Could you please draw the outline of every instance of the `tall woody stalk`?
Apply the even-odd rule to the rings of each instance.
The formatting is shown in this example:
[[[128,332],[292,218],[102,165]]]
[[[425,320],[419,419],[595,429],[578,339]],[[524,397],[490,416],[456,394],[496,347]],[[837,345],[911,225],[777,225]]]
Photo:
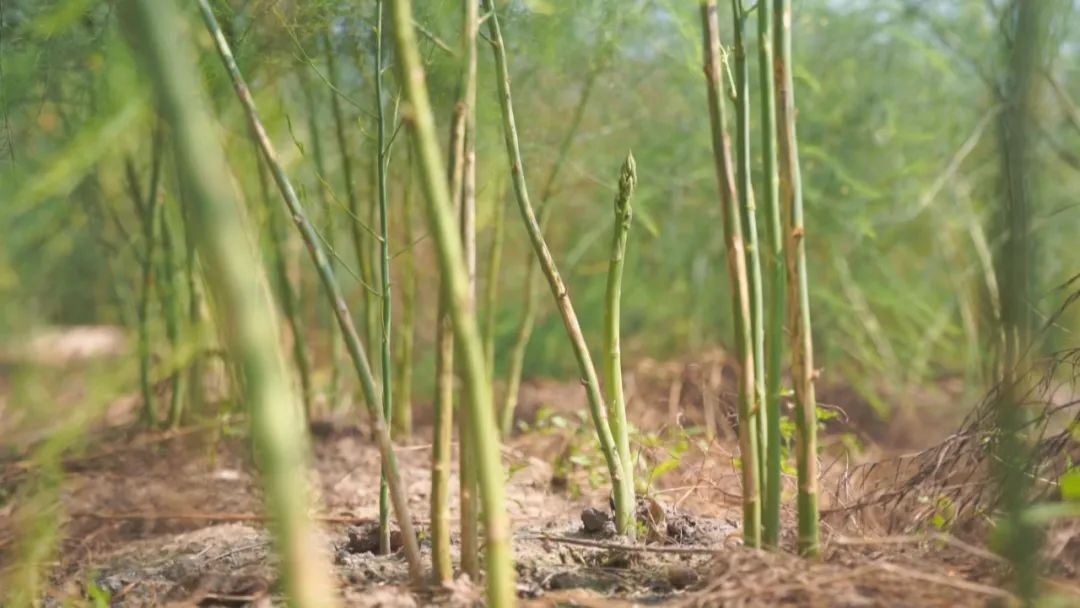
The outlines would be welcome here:
[[[461,201],[460,213],[461,235],[467,278],[467,311],[469,315],[475,315],[476,269],[475,198],[476,164],[475,142],[476,136],[475,111],[476,92],[478,9],[476,0],[463,0],[463,40],[464,56],[461,86],[461,96],[458,106],[464,113],[463,122]],[[459,490],[461,525],[461,570],[475,580],[479,578],[478,506],[476,496],[478,475],[475,452],[472,448],[475,442],[471,428],[470,413],[467,408],[461,408],[459,416]]]
[[[391,293],[387,178],[388,160],[382,85],[383,62],[382,47],[383,19],[383,0],[376,0],[375,33],[375,93],[377,136],[377,181],[380,239],[380,270],[381,319],[380,343],[382,383],[382,403],[384,416],[388,424],[392,424],[393,416],[392,384],[391,334],[392,306]],[[390,511],[389,490],[384,469],[380,482],[379,523],[379,552],[384,555],[390,553],[390,530],[389,519]]]
[[[716,0],[702,0],[701,6],[706,81],[715,166],[724,218],[724,232],[733,304],[735,342],[740,365],[738,400],[740,457],[742,472],[743,528],[744,544],[755,547],[760,544],[761,530],[761,511],[758,476],[758,457],[757,436],[752,417],[754,397],[755,375],[750,308],[750,290],[743,239],[742,222],[738,207],[738,195],[732,157],[730,137],[727,131],[726,110],[723,93],[722,61]]]
[[[429,228],[434,237],[441,271],[453,321],[456,343],[461,355],[467,399],[464,405],[469,409],[486,532],[487,588],[487,604],[494,608],[512,607],[516,601],[515,575],[511,559],[510,530],[505,508],[504,472],[501,463],[499,443],[493,408],[490,381],[486,376],[483,350],[475,315],[469,312],[468,279],[460,239],[456,230],[450,194],[444,176],[445,169],[439,152],[434,120],[428,96],[422,64],[412,23],[412,12],[409,0],[392,0],[391,7],[398,73],[404,92],[405,107],[402,112],[411,131],[426,196]]]
[[[524,358],[536,319],[537,304],[535,294],[536,282],[535,278],[539,258],[531,251],[525,261],[523,311],[515,337],[515,341],[510,353],[503,407],[501,411],[501,430],[503,437],[511,435],[524,363]],[[577,134],[595,83],[604,63],[596,60],[587,75],[580,95],[573,111],[569,127],[563,137],[539,198],[539,223],[541,234],[546,230],[552,210],[549,201],[560,173],[569,155],[569,151]]]
[[[287,208],[307,248],[320,277],[324,289],[333,307],[348,350],[361,384],[389,487],[390,496],[403,537],[405,555],[409,565],[410,575],[416,585],[422,584],[423,572],[418,546],[387,425],[384,417],[371,368],[342,293],[318,237],[277,157],[275,150],[260,120],[250,92],[240,72],[207,0],[198,0],[201,13],[247,117],[252,133],[282,195]]]
[[[622,277],[632,213],[631,199],[637,180],[636,166],[633,154],[629,152],[621,169],[617,193],[614,204],[614,231],[607,283],[604,322],[604,358],[608,413],[620,460],[623,464],[624,484],[629,484],[629,492],[632,497],[634,491],[628,427],[622,378],[620,333]],[[625,533],[633,539],[636,531],[634,525],[629,525]]]
[[[265,465],[263,478],[280,558],[286,593],[299,607],[334,606],[338,604],[327,561],[315,541],[314,528],[305,513],[309,507],[305,471],[305,441],[295,420],[295,396],[286,379],[284,360],[278,344],[277,323],[265,283],[251,278],[262,276],[262,268],[253,250],[245,245],[249,228],[230,187],[227,161],[204,96],[196,53],[186,34],[181,15],[170,0],[130,0],[121,4],[121,15],[147,76],[153,81],[162,116],[169,125],[184,188],[190,193],[192,219],[196,222],[200,254],[206,262],[207,278],[219,304],[226,339],[244,373],[246,397],[252,412],[252,432]]]
[[[774,6],[774,36],[777,53],[773,63],[777,98],[777,109],[780,197],[784,212],[786,243],[785,256],[789,306],[789,325],[796,414],[797,443],[798,513],[798,550],[802,555],[817,556],[819,549],[818,478],[816,429],[817,424],[812,342],[807,269],[805,253],[802,188],[795,120],[796,116],[791,61],[792,55],[791,0],[776,0]]]
[[[778,191],[776,109],[775,89],[773,79],[773,41],[772,8],[769,0],[764,0],[757,5],[759,66],[761,98],[761,126],[767,253],[765,259],[769,285],[767,304],[767,323],[765,327],[765,384],[764,419],[766,433],[763,528],[763,544],[768,547],[776,547],[779,543],[781,486],[780,404],[782,355],[784,340],[783,330],[785,317],[785,273],[782,226]]]
[[[745,44],[745,34],[747,15],[741,0],[732,0],[734,31],[733,46],[736,120],[736,168],[737,190],[742,223],[745,230],[747,263],[749,281],[752,333],[752,347],[755,371],[754,398],[751,413],[751,425],[757,434],[758,448],[758,481],[764,493],[765,481],[762,468],[766,460],[767,438],[764,406],[765,380],[763,293],[759,244],[755,204],[751,178],[750,98],[749,77]]]
[[[590,411],[613,485],[616,516],[616,530],[625,535],[633,524],[634,498],[632,485],[627,484],[623,466],[605,411],[596,371],[567,290],[544,238],[529,198],[524,166],[522,159],[511,97],[510,80],[505,48],[493,0],[483,0],[484,10],[489,13],[487,20],[491,42],[494,51],[497,74],[498,95],[502,116],[505,141],[511,164],[511,173],[519,208],[532,244],[560,312],[577,361],[587,395]]]

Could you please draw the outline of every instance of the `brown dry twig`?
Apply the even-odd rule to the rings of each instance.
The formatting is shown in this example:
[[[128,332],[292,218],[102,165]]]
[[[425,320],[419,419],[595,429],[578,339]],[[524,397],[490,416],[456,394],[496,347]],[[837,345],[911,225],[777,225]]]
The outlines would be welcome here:
[[[1004,589],[953,577],[944,576],[904,567],[891,562],[883,561],[874,562],[875,567],[889,573],[899,576],[914,579],[976,593],[1004,598],[1012,601],[1016,600],[1015,596]]]
[[[105,520],[144,521],[176,520],[181,521],[238,522],[264,522],[269,520],[268,515],[252,513],[209,512],[205,513],[195,512],[152,513],[144,512],[112,512],[80,511],[69,514],[73,518],[85,518]],[[373,523],[376,519],[369,517],[337,516],[323,515],[321,516],[311,516],[312,520],[322,523],[355,525]]]
[[[876,545],[916,544],[924,542],[937,541],[975,556],[996,563],[1008,563],[1004,558],[988,550],[967,543],[950,534],[942,533],[931,533],[916,535],[899,535],[880,537],[872,537],[854,538],[842,536],[835,536],[829,539],[828,543],[845,546]]]
[[[621,543],[590,540],[570,537],[541,534],[533,536],[527,536],[523,539],[545,541],[580,546],[589,548],[633,552],[674,554],[683,555],[716,555],[726,553],[727,549],[715,547],[687,546],[672,546],[640,545]]]

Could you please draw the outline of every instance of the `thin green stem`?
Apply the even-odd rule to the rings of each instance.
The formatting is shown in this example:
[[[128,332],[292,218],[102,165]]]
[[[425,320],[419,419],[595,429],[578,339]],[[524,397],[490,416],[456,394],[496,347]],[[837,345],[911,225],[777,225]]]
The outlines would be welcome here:
[[[139,367],[140,388],[143,401],[143,422],[149,427],[155,427],[158,423],[152,380],[152,359],[151,355],[149,307],[152,298],[153,282],[153,261],[157,243],[158,216],[160,208],[159,184],[163,149],[160,130],[155,130],[152,142],[152,161],[149,187],[145,195],[141,191],[137,173],[133,159],[129,158],[124,162],[129,191],[142,223],[144,248],[141,260],[142,264],[141,285],[137,310]]]
[[[359,213],[360,205],[353,174],[353,163],[347,133],[347,121],[341,103],[339,94],[330,95],[335,127],[335,136],[341,164],[342,178],[346,192],[347,208],[351,218],[349,225],[361,280],[365,286],[363,292],[364,322],[362,326],[364,333],[364,344],[371,344],[373,337],[371,333],[368,312],[370,308],[370,296],[366,287],[372,285],[366,251],[367,238],[364,233],[366,228],[361,222]],[[327,77],[335,91],[338,87],[337,59],[329,33],[322,36],[327,65]]]
[[[758,480],[763,492],[765,485],[765,479],[761,468],[766,461],[767,439],[764,405],[765,385],[763,291],[760,252],[754,196],[751,179],[750,97],[749,78],[744,37],[747,16],[741,5],[741,0],[732,0],[734,31],[733,45],[736,123],[736,154],[735,158],[737,189],[742,224],[745,232],[752,332],[752,346],[755,380],[751,413],[753,425],[757,433],[758,449]]]
[[[512,434],[514,417],[523,370],[525,354],[536,319],[537,300],[535,294],[537,265],[535,255],[530,254],[526,264],[525,275],[523,280],[524,288],[522,317],[517,330],[515,341],[510,353],[504,399],[500,422],[502,437],[507,438]]]
[[[177,179],[177,193],[179,200],[183,229],[185,252],[185,277],[188,299],[188,319],[187,332],[200,344],[204,338],[206,313],[204,309],[204,300],[203,287],[200,275],[193,222],[190,216],[190,205],[187,201],[186,191],[183,182]],[[188,412],[201,412],[203,405],[203,385],[204,359],[201,353],[196,352],[192,356],[187,372]],[[179,170],[176,166],[176,174],[179,175]]]
[[[281,193],[284,201],[316,267],[325,291],[333,307],[348,350],[361,383],[376,440],[388,482],[390,495],[402,534],[406,558],[409,564],[410,576],[415,584],[422,585],[423,573],[417,541],[400,477],[396,458],[368,359],[349,312],[346,302],[321,243],[277,157],[275,150],[259,118],[253,99],[211,10],[207,0],[199,0],[200,10],[247,117],[253,135]]]
[[[633,518],[634,499],[632,494],[628,494],[624,478],[623,468],[605,411],[596,371],[567,290],[544,238],[530,201],[513,108],[505,46],[492,0],[483,0],[484,10],[490,13],[487,22],[496,62],[498,94],[508,155],[511,161],[511,173],[519,208],[532,244],[560,312],[578,364],[600,446],[607,464],[615,495],[617,530],[624,535]]]
[[[450,581],[453,577],[453,565],[450,559],[450,529],[449,490],[453,435],[454,359],[454,343],[453,323],[450,312],[449,278],[441,276],[437,317],[436,354],[436,398],[434,424],[431,507],[433,546],[433,562],[436,580],[440,582]],[[455,218],[461,214],[465,124],[464,105],[456,104],[451,118],[449,144],[447,180]],[[476,538],[475,532],[469,533],[469,526],[475,527],[475,521],[464,517],[460,519],[465,527],[462,534],[463,543]]]
[[[383,15],[383,0],[376,0],[375,31],[375,69],[374,73],[377,133],[377,182],[380,235],[380,242],[381,342],[383,412],[388,425],[393,423],[391,334],[392,309],[391,290],[387,178],[388,162],[382,87],[383,56],[382,49]],[[384,470],[380,483],[379,530],[380,553],[385,555],[390,553],[390,532],[389,519],[390,511],[389,490]]]
[[[726,110],[723,92],[722,58],[716,0],[701,0],[705,69],[714,161],[724,219],[723,226],[731,288],[734,323],[734,338],[739,361],[739,384],[738,397],[739,439],[742,480],[743,526],[744,543],[749,546],[759,546],[761,533],[761,515],[757,436],[752,414],[755,380],[750,313],[750,292],[743,241],[742,224],[738,206],[738,193],[732,157],[730,137],[727,130]]]
[[[763,0],[757,5],[759,65],[759,78],[761,94],[761,125],[763,172],[763,195],[765,200],[767,252],[765,259],[769,285],[767,313],[765,356],[765,415],[766,437],[765,484],[763,522],[763,543],[768,547],[778,547],[780,528],[781,472],[780,418],[781,370],[784,339],[785,301],[785,272],[781,216],[778,193],[776,107],[773,67],[772,7],[769,0]]]
[[[409,0],[392,0],[391,7],[398,73],[404,94],[403,116],[410,127],[426,196],[429,228],[434,238],[454,328],[455,339],[461,357],[476,458],[485,525],[487,568],[487,602],[493,608],[509,607],[517,603],[510,543],[510,526],[506,511],[504,477],[489,378],[486,374],[482,344],[475,316],[469,309],[468,276],[439,148],[421,60],[412,24],[412,12]]]
[[[522,315],[515,336],[515,341],[510,353],[504,402],[501,412],[501,430],[503,437],[508,437],[512,432],[514,417],[523,370],[526,351],[536,321],[537,305],[535,294],[535,278],[539,258],[531,251],[526,257],[525,265]],[[541,234],[545,232],[554,206],[549,200],[559,175],[569,156],[569,152],[579,130],[581,122],[595,83],[604,63],[597,60],[588,72],[580,95],[573,111],[569,127],[563,137],[541,193],[539,201],[539,223]]]
[[[453,363],[454,355],[452,322],[449,313],[446,294],[440,293],[436,333],[436,367],[432,465],[431,500],[430,509],[434,579],[438,584],[453,581],[453,564],[450,553],[451,539],[451,524],[449,506],[449,490],[453,435]]]

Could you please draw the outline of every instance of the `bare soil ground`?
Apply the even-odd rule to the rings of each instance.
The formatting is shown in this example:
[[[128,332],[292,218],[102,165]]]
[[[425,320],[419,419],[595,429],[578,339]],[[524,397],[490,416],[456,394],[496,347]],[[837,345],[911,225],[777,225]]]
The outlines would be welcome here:
[[[654,480],[640,508],[649,514],[647,544],[627,550],[606,525],[608,499],[588,428],[581,429],[582,394],[578,385],[540,382],[525,387],[520,418],[534,423],[504,447],[509,474],[507,507],[514,525],[514,546],[522,603],[533,606],[758,606],[979,606],[1011,597],[1002,589],[1004,568],[987,550],[944,537],[868,537],[865,527],[847,527],[844,516],[826,519],[824,556],[819,561],[805,561],[789,553],[752,550],[741,546],[738,487],[723,383],[708,381],[707,363],[688,365],[643,364],[636,372],[631,401],[632,417],[639,428],[655,430],[643,438],[642,459],[655,464],[671,458],[672,444],[683,443],[678,467]],[[264,606],[280,603],[278,578],[261,505],[257,473],[245,441],[210,427],[194,427],[171,433],[137,434],[127,425],[102,430],[87,453],[68,460],[61,497],[67,520],[60,555],[54,566],[49,604],[58,606],[66,598],[85,598],[90,583],[109,592],[115,606]],[[310,479],[331,560],[348,606],[472,605],[482,599],[482,588],[463,579],[446,588],[410,590],[402,556],[373,556],[366,541],[377,515],[378,455],[370,439],[341,416],[313,427],[315,456]],[[430,548],[425,537],[430,483],[428,429],[420,428],[413,443],[399,447],[401,469],[426,556]],[[0,568],[12,557],[13,522],[10,502],[0,513]],[[703,421],[714,394],[719,432],[713,441],[684,430]],[[785,512],[784,547],[793,548],[793,513]],[[1069,583],[1057,583],[1063,593],[1077,592]],[[834,437],[859,430],[838,429]],[[830,510],[826,486],[823,508]]]

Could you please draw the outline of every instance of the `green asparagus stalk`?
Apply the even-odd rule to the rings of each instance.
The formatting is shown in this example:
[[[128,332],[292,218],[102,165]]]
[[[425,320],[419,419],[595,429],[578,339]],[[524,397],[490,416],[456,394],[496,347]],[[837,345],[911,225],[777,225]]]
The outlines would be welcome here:
[[[530,201],[513,110],[505,46],[492,0],[483,0],[484,9],[489,13],[487,20],[491,42],[494,50],[499,98],[508,155],[511,160],[511,172],[519,208],[535,252],[552,292],[574,351],[588,399],[590,411],[614,488],[617,532],[625,535],[633,522],[634,498],[631,487],[626,485],[624,471],[605,411],[595,368],[567,290],[544,238]]]
[[[204,96],[194,47],[187,38],[180,14],[171,0],[130,0],[121,4],[121,16],[146,73],[153,83],[162,115],[169,126],[184,188],[190,192],[191,215],[197,227],[199,252],[206,261],[207,277],[220,308],[226,339],[244,373],[244,387],[252,414],[252,431],[264,461],[263,478],[279,554],[286,593],[298,607],[334,606],[338,604],[327,561],[315,542],[314,528],[306,515],[309,506],[305,470],[305,441],[295,421],[295,397],[284,372],[284,361],[277,340],[277,321],[264,283],[251,278],[263,276],[260,261],[246,244],[249,228],[230,187],[227,161]]]
[[[411,139],[420,163],[422,182],[426,195],[429,229],[434,238],[453,324],[456,343],[460,353],[474,443],[485,525],[488,605],[497,608],[512,606],[516,603],[515,575],[511,561],[510,530],[505,508],[504,474],[492,401],[490,381],[486,376],[483,349],[475,316],[469,309],[468,279],[461,242],[456,229],[450,194],[444,176],[445,167],[440,156],[433,117],[412,21],[411,3],[407,0],[393,0],[391,4],[398,73],[404,92],[404,114],[413,135]]]
[[[806,258],[805,253],[802,188],[795,120],[796,116],[791,61],[792,55],[791,0],[776,0],[774,14],[774,35],[777,54],[774,60],[774,73],[777,96],[777,109],[780,199],[784,212],[786,243],[785,253],[792,367],[796,411],[798,492],[797,497],[798,525],[798,550],[802,555],[815,556],[819,550],[818,478],[816,429],[817,425],[814,369]]]
[[[759,546],[761,533],[761,511],[758,476],[758,457],[757,434],[752,415],[754,398],[755,376],[750,308],[750,290],[743,239],[742,224],[738,206],[738,189],[733,165],[730,137],[727,131],[726,110],[723,93],[722,61],[716,0],[702,0],[701,7],[708,101],[715,166],[724,218],[724,232],[734,317],[734,337],[740,365],[738,400],[740,459],[742,476],[743,523],[744,543],[749,546]]]
[[[434,427],[431,504],[433,559],[435,577],[438,582],[450,581],[453,577],[453,565],[450,559],[449,480],[451,465],[453,430],[454,364],[454,337],[448,289],[449,279],[444,276],[440,278],[440,295],[438,304],[436,346],[436,398],[434,418]],[[463,104],[457,104],[451,118],[449,145],[448,181],[454,216],[460,217],[463,191],[465,114]],[[462,523],[466,526],[462,538],[475,538],[475,533],[468,532],[469,520],[462,517]]]
[[[436,361],[435,402],[433,438],[431,503],[430,508],[433,570],[436,582],[443,583],[453,581],[453,564],[450,553],[450,524],[449,497],[453,434],[453,361],[454,357],[453,330],[446,294],[440,293],[436,335]]]
[[[384,415],[388,425],[393,423],[391,337],[392,303],[391,296],[387,177],[388,161],[382,86],[383,59],[382,48],[383,16],[383,0],[376,0],[375,35],[375,94],[377,133],[377,188],[379,212],[380,246],[381,344],[382,402]],[[380,483],[379,528],[379,549],[381,554],[390,554],[390,530],[389,519],[390,511],[389,490],[384,470]]]
[[[1002,30],[1005,64],[1000,93],[1004,108],[999,117],[999,142],[1002,181],[995,228],[1001,243],[995,263],[995,273],[1000,290],[1000,366],[994,410],[993,470],[1001,497],[1000,511],[992,537],[997,552],[1011,564],[1011,584],[1018,598],[1017,605],[1034,606],[1042,605],[1040,568],[1047,531],[1033,515],[1033,485],[1038,458],[1036,436],[1029,427],[1033,421],[1031,380],[1025,372],[1037,367],[1039,311],[1036,285],[1039,277],[1038,241],[1035,232],[1040,186],[1039,145],[1040,79],[1046,72],[1055,18],[1063,3],[1013,1],[1005,4]]]
[[[363,259],[367,262],[361,269],[361,276],[365,285],[371,286],[362,290],[361,294],[365,304],[363,311],[365,327],[369,348],[373,350],[381,338],[381,294],[376,291],[376,286],[381,284],[381,237],[378,232],[379,219],[378,196],[378,152],[375,159],[367,158],[367,166],[371,168],[372,190],[374,201],[366,206],[367,211],[366,224],[368,228],[367,232],[369,237],[357,244],[364,249]],[[369,355],[372,360],[376,375],[381,384],[382,366],[381,353],[376,357],[376,351],[372,350]]]
[[[366,237],[359,219],[360,203],[353,176],[353,163],[346,128],[347,121],[338,94],[331,94],[331,108],[335,125],[335,136],[339,154],[348,210],[351,217],[349,224],[359,272],[365,284],[363,291],[364,321],[362,325],[364,344],[370,344],[374,337],[371,332],[368,312],[371,307],[366,287],[371,285],[370,266],[366,253]],[[322,38],[327,64],[327,77],[333,90],[338,90],[338,77],[337,60],[329,34],[324,34]]]
[[[476,265],[475,202],[475,145],[476,131],[475,118],[478,12],[476,0],[463,0],[463,64],[460,106],[464,113],[460,222],[467,281],[466,307],[469,315],[475,316]],[[461,570],[475,580],[479,580],[480,565],[479,556],[477,486],[478,474],[470,416],[468,408],[461,408],[459,418],[459,490],[461,525]]]
[[[766,332],[765,363],[765,392],[764,421],[766,429],[765,489],[763,519],[763,542],[766,547],[778,547],[780,527],[781,475],[780,418],[781,370],[784,337],[785,305],[785,266],[778,189],[776,108],[775,89],[773,79],[773,40],[772,9],[770,0],[765,0],[757,4],[759,65],[761,100],[761,126],[763,169],[763,194],[765,199],[767,251],[765,259],[769,284]]]
[[[355,369],[359,377],[388,483],[390,496],[403,537],[404,549],[412,580],[417,585],[422,584],[423,572],[417,541],[397,465],[397,461],[367,356],[357,333],[341,290],[317,235],[277,157],[275,150],[260,120],[252,97],[213,14],[207,0],[198,0],[201,13],[247,117],[254,138],[262,153],[294,222],[318,271],[324,289],[333,307]]]
[[[755,372],[754,397],[751,412],[752,425],[757,435],[758,449],[758,480],[762,494],[766,483],[762,468],[766,461],[767,439],[764,406],[765,380],[763,296],[759,242],[754,197],[751,179],[750,120],[749,79],[744,38],[745,34],[746,12],[742,6],[742,0],[732,0],[732,6],[734,29],[733,46],[736,120],[736,176],[742,224],[745,230],[747,263],[750,292],[750,306],[752,330],[752,348]]]
[[[623,483],[630,485],[625,491],[631,497],[634,492],[633,471],[631,458],[621,364],[620,326],[621,310],[621,287],[627,241],[632,217],[631,199],[637,180],[636,165],[632,153],[628,154],[622,167],[614,207],[615,220],[613,241],[608,275],[604,321],[605,371],[607,394],[607,414],[610,421],[620,460],[623,465]],[[624,533],[632,538],[636,535],[636,526],[630,524]]]

